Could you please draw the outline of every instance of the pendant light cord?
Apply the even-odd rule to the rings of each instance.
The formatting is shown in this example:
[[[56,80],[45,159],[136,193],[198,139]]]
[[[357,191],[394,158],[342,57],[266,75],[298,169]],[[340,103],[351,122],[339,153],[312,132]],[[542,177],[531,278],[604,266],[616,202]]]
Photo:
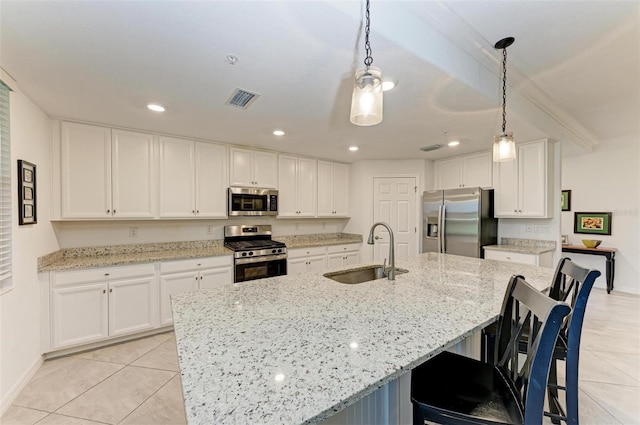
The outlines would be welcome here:
[[[364,63],[368,69],[371,65],[373,61],[371,48],[369,40],[370,26],[370,1],[368,0],[366,2],[366,12],[365,16],[366,20],[365,29],[365,48],[366,56],[364,60]]]
[[[507,51],[505,47],[503,50],[503,89],[502,98],[503,102],[502,121],[502,133],[504,134],[506,130],[506,69],[507,55]]]

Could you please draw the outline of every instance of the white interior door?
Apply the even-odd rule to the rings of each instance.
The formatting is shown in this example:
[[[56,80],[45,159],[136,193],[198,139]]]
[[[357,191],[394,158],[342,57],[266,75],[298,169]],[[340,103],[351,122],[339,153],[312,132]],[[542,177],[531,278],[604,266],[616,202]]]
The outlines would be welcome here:
[[[417,186],[415,177],[375,177],[374,182],[374,223],[382,221],[389,224],[394,234],[395,250],[396,259],[418,254],[418,241],[416,211]],[[375,231],[374,260],[388,259],[389,243],[389,235],[384,227],[378,226]]]

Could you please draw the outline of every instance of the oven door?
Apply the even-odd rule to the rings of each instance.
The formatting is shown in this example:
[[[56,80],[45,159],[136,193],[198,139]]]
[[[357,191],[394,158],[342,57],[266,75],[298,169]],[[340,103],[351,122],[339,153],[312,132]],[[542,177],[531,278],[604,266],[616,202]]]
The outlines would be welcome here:
[[[234,282],[243,282],[258,279],[283,275],[287,275],[287,254],[279,255],[264,257],[244,258],[235,260]]]

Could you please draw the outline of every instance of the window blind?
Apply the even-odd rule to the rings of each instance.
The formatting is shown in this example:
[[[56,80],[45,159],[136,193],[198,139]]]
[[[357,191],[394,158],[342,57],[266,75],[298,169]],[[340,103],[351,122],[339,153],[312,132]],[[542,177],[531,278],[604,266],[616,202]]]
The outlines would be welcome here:
[[[12,209],[11,196],[11,156],[10,147],[9,92],[9,88],[0,81],[0,290],[11,286],[12,258],[12,242],[11,238],[12,226],[11,213]]]

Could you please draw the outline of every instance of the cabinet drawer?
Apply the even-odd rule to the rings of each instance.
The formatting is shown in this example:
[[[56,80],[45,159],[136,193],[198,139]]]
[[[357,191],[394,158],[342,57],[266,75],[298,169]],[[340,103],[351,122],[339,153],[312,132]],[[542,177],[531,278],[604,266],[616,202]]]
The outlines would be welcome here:
[[[142,265],[112,267],[78,270],[72,271],[52,272],[52,282],[53,286],[61,286],[110,280],[147,276],[155,274],[155,264],[146,264]]]
[[[538,266],[538,255],[532,254],[528,254],[509,252],[505,251],[485,250],[485,259],[494,260],[524,264]]]
[[[299,258],[311,256],[324,256],[326,252],[326,247],[321,246],[319,247],[311,247],[307,248],[291,249],[287,251],[288,258]]]
[[[160,266],[160,273],[162,274],[198,270],[216,267],[232,266],[232,257],[228,255],[221,256],[209,257],[174,261],[162,262]]]
[[[345,244],[328,246],[327,249],[327,253],[330,254],[341,253],[351,251],[359,251],[360,247],[361,244],[357,243],[354,243],[350,244]]]

